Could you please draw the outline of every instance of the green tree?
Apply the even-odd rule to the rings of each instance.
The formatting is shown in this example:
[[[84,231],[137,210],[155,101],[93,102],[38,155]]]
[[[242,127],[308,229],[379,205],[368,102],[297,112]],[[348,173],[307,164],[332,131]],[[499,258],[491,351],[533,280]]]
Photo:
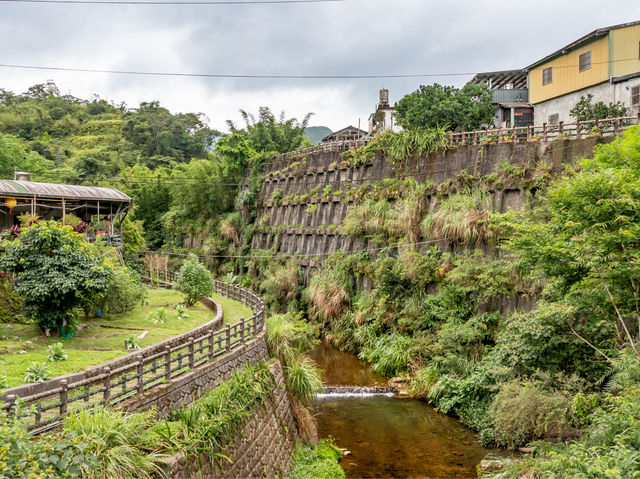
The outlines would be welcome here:
[[[14,170],[27,171],[37,175],[52,169],[54,165],[51,161],[47,160],[34,151],[29,151],[20,139],[14,136],[0,133],[0,179],[13,178]]]
[[[22,231],[19,239],[3,242],[4,253],[0,257],[0,270],[7,271],[15,274],[15,291],[21,295],[23,313],[35,320],[45,334],[49,335],[63,327],[68,331],[73,328],[76,308],[84,304],[89,298],[107,291],[113,275],[110,265],[96,253],[95,248],[82,236],[74,232],[70,226],[62,226],[53,221],[44,221],[36,224]]]
[[[496,110],[492,103],[492,92],[487,85],[466,84],[462,89],[438,84],[428,85],[422,85],[414,92],[406,95],[395,105],[397,122],[406,129],[447,127],[452,130],[470,130],[478,128],[483,124],[490,123]]]
[[[186,297],[186,302],[189,307],[198,301],[209,295],[213,292],[213,281],[210,273],[205,266],[200,263],[195,255],[191,254],[181,268],[179,274],[175,289],[184,293]]]
[[[604,102],[600,101],[592,105],[593,94],[588,94],[585,96],[581,96],[579,101],[570,111],[570,115],[578,121],[584,121],[609,118],[622,117],[626,116],[628,113],[628,108],[621,102],[611,103],[607,106]]]

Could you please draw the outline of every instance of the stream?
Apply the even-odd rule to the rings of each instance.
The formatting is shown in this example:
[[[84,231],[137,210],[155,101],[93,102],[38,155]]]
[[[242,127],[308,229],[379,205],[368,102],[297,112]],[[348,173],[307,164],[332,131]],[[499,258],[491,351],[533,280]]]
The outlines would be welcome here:
[[[323,341],[310,355],[324,371],[323,380],[325,386],[343,386],[327,390],[328,394],[320,394],[315,404],[315,413],[318,426],[319,438],[332,437],[337,446],[348,450],[351,454],[344,456],[341,464],[348,478],[477,478],[475,467],[488,453],[498,452],[482,447],[473,431],[466,428],[457,420],[437,412],[424,401],[395,397],[383,388],[388,385],[386,378],[373,372],[369,367],[352,354],[341,351]],[[361,386],[357,390],[346,386]]]

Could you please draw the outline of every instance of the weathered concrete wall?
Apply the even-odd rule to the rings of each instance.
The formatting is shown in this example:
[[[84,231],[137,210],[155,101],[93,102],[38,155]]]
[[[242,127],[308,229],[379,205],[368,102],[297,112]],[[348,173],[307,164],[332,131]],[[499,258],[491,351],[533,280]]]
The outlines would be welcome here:
[[[265,400],[264,407],[255,407],[248,419],[229,446],[219,451],[214,452],[223,454],[229,458],[231,463],[222,459],[214,464],[206,455],[201,457],[201,467],[193,460],[186,460],[181,454],[170,459],[167,475],[175,479],[185,479],[200,478],[204,479],[223,478],[267,478],[282,477],[289,472],[290,462],[295,450],[298,431],[293,409],[286,390],[280,363],[276,362],[269,367],[275,378],[275,389]]]
[[[437,155],[425,156],[396,168],[380,151],[370,163],[354,168],[348,166],[338,151],[317,153],[298,160],[279,160],[270,165],[258,199],[258,222],[252,242],[252,249],[267,249],[275,247],[273,252],[308,256],[299,260],[304,271],[315,263],[314,259],[339,251],[347,252],[379,247],[361,238],[350,238],[343,233],[341,225],[351,201],[345,198],[344,189],[354,188],[386,178],[409,175],[421,181],[430,180],[435,184],[428,196],[430,210],[435,209],[438,187],[449,180],[456,181],[461,174],[479,176],[494,173],[499,162],[506,159],[521,166],[533,167],[542,162],[552,165],[554,174],[560,172],[564,164],[571,163],[577,158],[592,155],[596,144],[610,142],[612,137],[572,140],[558,140],[553,142],[505,143],[493,145],[463,146]],[[524,188],[506,186],[501,189],[495,188],[488,191],[493,198],[493,210],[503,212],[509,209],[520,209],[526,197]],[[276,189],[282,189],[282,196],[309,195],[304,201],[295,204],[285,201],[275,205],[269,200]],[[331,185],[331,194],[312,197],[311,192],[316,188],[323,189]],[[268,218],[268,227],[261,225],[260,220],[265,214]],[[307,214],[308,205],[315,205],[316,211]],[[441,245],[446,251],[448,245]],[[339,190],[342,195],[334,195]]]

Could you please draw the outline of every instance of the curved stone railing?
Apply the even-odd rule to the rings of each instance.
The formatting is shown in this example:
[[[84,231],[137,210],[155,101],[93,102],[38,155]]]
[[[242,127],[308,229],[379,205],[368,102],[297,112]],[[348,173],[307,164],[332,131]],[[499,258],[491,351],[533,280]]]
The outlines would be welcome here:
[[[99,404],[114,406],[121,404],[128,409],[127,404],[141,397],[151,396],[154,389],[178,381],[219,361],[221,357],[233,352],[244,351],[248,342],[264,336],[265,322],[265,305],[261,297],[246,289],[217,280],[213,282],[215,293],[241,302],[252,310],[253,316],[223,328],[223,311],[219,304],[207,297],[203,303],[216,311],[214,319],[188,332],[78,373],[66,375],[44,382],[19,386],[5,390],[0,397],[2,409],[10,411],[18,404],[29,429],[36,433],[52,428],[69,412]]]

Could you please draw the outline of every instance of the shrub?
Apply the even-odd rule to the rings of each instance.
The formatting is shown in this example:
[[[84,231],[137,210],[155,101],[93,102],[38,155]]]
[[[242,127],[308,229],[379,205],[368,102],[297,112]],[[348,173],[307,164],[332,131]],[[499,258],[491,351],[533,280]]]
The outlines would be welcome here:
[[[406,371],[412,356],[413,342],[412,338],[396,333],[391,333],[377,338],[372,346],[366,346],[360,353],[360,358],[372,363],[372,369],[377,372],[386,376],[394,376],[401,372]]]
[[[147,291],[143,286],[139,274],[128,268],[124,267],[116,267],[114,271],[114,276],[105,295],[105,302],[103,308],[106,312],[115,314],[122,313],[132,310],[135,306],[143,303],[146,298]]]
[[[536,439],[553,438],[562,440],[575,436],[576,430],[571,426],[572,418],[572,400],[567,393],[550,387],[539,380],[525,381],[517,379],[504,384],[493,400],[488,412],[491,419],[493,437],[497,445],[514,449]]]
[[[124,339],[124,344],[126,349],[129,350],[135,350],[140,349],[140,343],[139,345],[140,340],[138,336],[135,334],[133,334]]]
[[[58,342],[49,346],[48,347],[48,362],[54,362],[63,361],[69,358],[64,349],[62,343]]]
[[[292,460],[290,472],[286,479],[307,479],[311,478],[334,479],[345,479],[345,474],[339,463],[342,457],[342,452],[327,439],[322,439],[317,446],[307,445],[303,447],[298,446],[295,454]]]
[[[46,381],[49,378],[50,372],[46,363],[42,362],[43,363],[32,362],[31,365],[27,368],[25,377],[24,379],[26,383],[34,383]]]
[[[58,225],[55,221],[44,221],[22,230],[20,239],[2,243],[5,251],[0,257],[0,270],[16,273],[15,290],[21,295],[23,312],[28,316],[36,320],[43,332],[48,335],[61,328],[72,329],[76,308],[86,303],[90,297],[105,293],[108,289],[113,275],[110,265],[84,237],[72,231],[71,227]]]
[[[311,280],[309,288],[309,297],[312,312],[319,315],[324,320],[329,320],[338,317],[345,312],[350,303],[350,296],[345,284],[344,278],[339,278],[336,270],[325,269],[320,273],[316,274]]]
[[[177,304],[175,307],[177,315],[177,319],[182,321],[188,319],[189,316],[187,310],[186,306],[182,304]]]
[[[260,287],[265,293],[264,299],[271,307],[281,311],[287,310],[289,306],[295,305],[301,290],[301,276],[299,267],[291,262],[287,264],[275,267],[275,269],[267,271],[265,280],[261,283]]]
[[[200,300],[209,295],[213,292],[213,281],[210,273],[205,266],[200,263],[195,255],[190,254],[187,260],[181,268],[179,274],[175,289],[184,293],[186,297],[186,305],[191,306]]]

